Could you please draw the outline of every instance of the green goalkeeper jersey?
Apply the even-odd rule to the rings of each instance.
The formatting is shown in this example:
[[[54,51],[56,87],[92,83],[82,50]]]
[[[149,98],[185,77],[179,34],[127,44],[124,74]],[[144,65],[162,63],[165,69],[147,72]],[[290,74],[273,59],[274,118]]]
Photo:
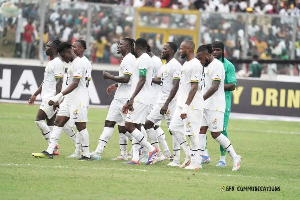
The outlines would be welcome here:
[[[225,58],[223,63],[222,60],[222,58],[219,59],[223,64],[225,71],[225,78],[224,85],[230,83],[236,85],[237,82],[235,72],[235,67],[230,61]],[[226,113],[227,111],[230,112],[231,110],[231,96],[232,91],[225,91],[226,108],[225,111]]]

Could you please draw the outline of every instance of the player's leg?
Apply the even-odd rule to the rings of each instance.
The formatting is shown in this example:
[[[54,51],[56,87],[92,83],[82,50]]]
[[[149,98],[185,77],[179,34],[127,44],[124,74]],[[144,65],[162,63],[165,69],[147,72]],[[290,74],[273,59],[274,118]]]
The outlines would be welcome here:
[[[46,124],[45,119],[47,119],[47,115],[46,114],[43,110],[39,109],[36,117],[35,122],[37,126],[40,130],[43,136],[48,143],[49,143],[49,139],[51,130],[50,129],[48,125]]]
[[[55,113],[57,112],[53,110],[53,106],[49,106],[47,100],[44,100],[41,104],[36,117],[35,122],[39,129],[40,129],[43,136],[48,143],[50,142],[49,140],[51,133],[51,132],[53,129],[54,122],[55,118]],[[47,120],[47,123],[44,121]]]
[[[170,150],[166,141],[166,136],[163,130],[160,126],[155,126],[154,129],[156,130],[157,138],[165,154],[165,156],[167,159],[171,159],[172,156]]]
[[[233,147],[233,146],[228,138],[222,134],[221,133],[222,129],[223,131],[224,113],[216,111],[210,111],[210,120],[211,122],[209,126],[209,129],[211,132],[212,137],[221,145],[223,146],[223,147],[229,154],[233,160],[233,166],[232,171],[236,171],[240,168],[241,160],[241,156],[237,155]]]
[[[159,122],[160,122],[163,117],[164,116],[159,113],[161,106],[162,105],[156,104],[155,104],[153,108],[147,117],[147,119],[144,125],[144,127],[146,131],[149,138],[151,145],[158,149],[159,149],[158,139],[157,137],[157,133],[155,129],[155,125]],[[154,163],[163,161],[165,158],[165,156],[160,152],[159,152],[157,157]]]
[[[202,157],[202,164],[209,164],[211,161],[209,154],[208,156],[207,143],[207,137],[206,133],[208,128],[208,114],[206,109],[204,109],[203,112],[203,116],[202,125],[201,125],[199,138],[200,142],[200,153]]]
[[[191,160],[189,147],[188,147],[186,139],[184,132],[184,125],[183,121],[180,117],[181,112],[182,108],[178,107],[177,107],[175,112],[172,118],[169,129],[175,137],[177,141],[183,150],[186,156],[184,161],[182,165],[180,167],[184,168],[185,167],[189,165]]]
[[[128,160],[127,146],[128,142],[128,137],[126,135],[126,131],[127,133],[125,126],[122,126],[118,125],[119,135],[120,154],[119,156],[114,159],[115,160]]]
[[[97,147],[96,147],[95,151],[91,153],[91,158],[93,159],[97,159],[97,160],[101,159],[101,155],[105,147],[109,140],[112,136],[113,135],[114,127],[117,121],[121,121],[123,120],[123,116],[121,112],[121,102],[118,100],[114,99],[111,104],[106,118],[104,128],[99,138]],[[124,102],[123,106],[125,104]]]
[[[53,151],[54,151],[59,139],[63,129],[64,124],[69,120],[69,117],[57,115],[56,117],[55,124],[55,125],[51,134],[49,141],[50,141],[48,146],[47,150],[42,152],[43,153],[33,153],[31,154],[35,157],[46,158],[53,158]]]
[[[147,164],[152,164],[152,163],[156,157],[159,150],[151,145],[147,140],[147,139],[139,129],[138,129],[141,124],[146,122],[145,121],[146,117],[148,113],[148,106],[138,102],[135,102],[133,106],[134,110],[133,111],[128,113],[126,119],[125,125],[126,129],[136,140],[138,142],[145,148],[147,148],[149,152],[149,155]]]
[[[86,126],[86,122],[75,122],[76,127],[78,131],[78,134],[81,139],[80,144],[81,142],[82,154],[82,158],[81,156],[80,160],[90,160],[89,143],[89,134]]]
[[[220,145],[220,159],[217,165],[215,166],[218,166],[223,167],[221,166],[226,166],[226,150],[222,147],[224,146]],[[227,110],[224,114],[224,120],[223,131],[221,133],[228,138],[227,127],[228,127],[229,117],[230,112],[228,111]]]
[[[101,155],[106,145],[112,136],[113,135],[114,127],[116,123],[117,122],[113,121],[105,120],[105,123],[104,128],[101,135],[100,136],[98,142],[98,144],[94,152],[93,151],[90,155],[92,159],[100,160],[101,159]]]
[[[56,117],[56,113],[55,113],[52,118],[48,119],[48,117],[46,120],[47,124],[50,129],[50,136],[51,134],[51,133],[53,130],[55,122]],[[57,144],[53,152],[53,155],[58,156],[59,156],[59,145]]]
[[[185,169],[197,170],[201,168],[202,168],[201,163],[200,149],[199,132],[201,127],[203,116],[203,111],[201,110],[189,110],[187,116],[187,117],[184,121],[185,129],[191,131],[188,133],[189,139],[190,137],[191,155],[191,162],[189,166],[185,167]]]
[[[180,145],[176,139],[175,135],[169,130],[170,133],[172,137],[172,141],[173,153],[174,154],[172,162],[168,163],[168,166],[172,166],[179,167],[180,165]]]

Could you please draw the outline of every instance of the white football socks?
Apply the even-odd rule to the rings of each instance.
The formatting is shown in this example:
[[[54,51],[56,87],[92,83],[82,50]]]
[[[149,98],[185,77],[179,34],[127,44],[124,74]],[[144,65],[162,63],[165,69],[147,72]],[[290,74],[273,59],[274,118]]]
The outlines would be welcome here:
[[[139,161],[140,157],[139,159],[139,154],[140,146],[139,141],[134,137],[133,136],[132,145],[132,160],[135,161]]]
[[[200,153],[203,157],[204,156],[206,144],[206,134],[199,134],[199,147]]]
[[[55,147],[58,143],[58,141],[61,135],[63,128],[63,127],[54,126],[52,133],[51,132],[50,142],[46,151],[50,154],[54,154],[53,153]]]
[[[90,157],[89,148],[89,134],[87,128],[77,133],[81,136],[78,136],[81,138],[81,142],[82,152],[83,156],[88,157]]]
[[[200,154],[199,145],[200,147],[199,142],[199,134],[194,135],[196,136],[189,136],[190,140],[191,148],[191,160],[192,164],[199,165],[201,164]]]
[[[36,124],[41,131],[43,136],[48,143],[50,142],[49,140],[51,132],[50,128],[49,127],[44,120],[38,120],[40,121],[35,121]]]
[[[173,146],[174,160],[179,162],[180,160],[180,145],[176,139],[177,138],[173,135],[175,134],[172,134],[172,142]]]
[[[167,157],[170,157],[171,155],[171,154],[170,150],[166,141],[166,137],[164,132],[161,127],[159,127],[156,129],[157,139],[159,142],[161,146],[165,153],[166,158]]]
[[[103,131],[99,139],[97,147],[95,151],[96,152],[100,154],[104,151],[103,150],[111,137],[112,137],[114,129],[115,128],[109,127],[104,127]]]
[[[69,124],[70,123],[66,123],[63,128],[63,129],[68,136],[72,139],[75,144],[76,142],[76,135],[73,129]]]
[[[223,147],[229,154],[232,158],[235,158],[237,156],[236,152],[235,152],[233,147],[230,142],[228,138],[222,134],[221,134],[216,138],[215,139],[219,144],[223,146]]]
[[[174,134],[177,141],[178,142],[185,153],[186,157],[190,157],[190,153],[189,148],[187,145],[186,138],[184,134],[178,131],[173,131],[172,133]]]
[[[131,133],[132,135],[142,146],[147,148],[149,152],[151,152],[155,149],[147,140],[141,132],[137,129],[136,129]]]
[[[123,133],[119,133],[119,140],[120,148],[121,156],[125,156],[127,153],[127,147],[128,137]]]

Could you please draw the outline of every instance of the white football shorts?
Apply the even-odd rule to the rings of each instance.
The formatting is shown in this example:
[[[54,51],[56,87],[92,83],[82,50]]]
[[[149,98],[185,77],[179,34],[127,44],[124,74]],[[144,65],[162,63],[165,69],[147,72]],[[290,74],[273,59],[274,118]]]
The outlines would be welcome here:
[[[183,120],[182,120],[180,116],[182,111],[182,107],[177,106],[174,114],[172,118],[171,123],[169,128],[171,132],[174,131],[178,131],[184,134],[185,135],[194,136],[197,134],[199,134],[202,122],[203,115],[203,111],[202,110],[198,110],[188,109],[187,116],[187,118]]]
[[[149,105],[144,104],[140,102],[134,102],[133,106],[134,110],[131,112],[130,110],[126,116],[126,122],[129,122],[137,124],[144,124],[147,116],[149,112]]]
[[[162,120],[163,119],[165,119],[167,121],[167,125],[169,126],[171,122],[172,116],[173,116],[176,109],[176,101],[171,101],[168,107],[168,109],[165,115],[161,115],[160,112],[161,109],[164,104],[158,104],[160,103],[155,104],[155,105],[146,119],[156,124]]]
[[[208,126],[208,130],[212,132],[219,132],[223,131],[224,117],[224,112],[217,111],[204,109],[203,114],[203,119],[202,126]]]
[[[50,100],[48,99],[44,99],[46,100],[43,100],[40,106],[40,109],[44,111],[47,116],[48,119],[50,119],[54,116],[57,111],[57,109],[55,110],[53,110],[53,106],[49,106],[49,104],[48,104]]]
[[[57,116],[65,116],[70,118],[71,122],[75,123],[76,122],[87,122],[88,120],[88,107],[87,105],[83,105],[79,103],[80,104],[69,104],[65,101],[63,101],[60,105],[59,112],[58,110]]]
[[[123,114],[122,111],[123,106],[127,103],[127,99],[113,99],[113,100],[110,105],[109,110],[107,115],[106,120],[110,121],[114,121],[115,122],[119,125],[121,126],[125,126],[125,124],[126,114]]]

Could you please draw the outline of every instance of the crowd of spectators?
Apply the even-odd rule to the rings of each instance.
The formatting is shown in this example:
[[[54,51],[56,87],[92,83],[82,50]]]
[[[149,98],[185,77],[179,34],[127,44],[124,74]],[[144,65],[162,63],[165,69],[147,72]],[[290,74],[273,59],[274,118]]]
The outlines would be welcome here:
[[[210,43],[216,40],[224,41],[226,45],[226,55],[229,59],[250,58],[256,53],[260,59],[290,59],[292,46],[295,45],[294,59],[300,59],[300,20],[297,21],[296,44],[292,43],[294,18],[288,16],[299,16],[299,1],[249,0],[251,1],[235,0],[229,1],[221,0],[114,0],[49,0],[45,17],[44,35],[40,36],[39,31],[40,24],[39,3],[14,3],[19,8],[17,15],[8,17],[0,14],[0,57],[38,58],[39,40],[42,36],[45,45],[47,41],[58,38],[62,41],[74,41],[80,38],[86,39],[88,19],[88,5],[84,2],[93,2],[105,4],[92,4],[91,15],[91,31],[87,53],[94,63],[109,63],[118,64],[120,59],[116,52],[118,40],[124,37],[131,37],[135,21],[134,7],[150,6],[162,8],[183,9],[181,10],[191,9],[210,12],[201,13],[202,22],[201,33],[203,43]],[[196,25],[196,16],[192,14],[188,15],[168,14],[169,16],[151,14],[140,15],[139,26],[166,28],[186,28],[194,31]],[[155,34],[148,38],[155,53],[159,55],[162,44],[162,35]],[[264,14],[281,14],[277,15],[244,15],[242,12]],[[179,42],[187,37],[173,35],[173,39]],[[122,6],[111,6],[106,4],[114,4]]]
[[[263,14],[278,14],[286,16],[290,15],[295,16],[300,16],[300,4],[298,0],[243,0],[86,0],[86,2],[104,3],[121,5],[139,7],[146,6],[150,6],[158,8],[166,8],[179,9],[181,8],[186,9],[190,9],[204,11],[216,11],[224,13],[241,12]]]

